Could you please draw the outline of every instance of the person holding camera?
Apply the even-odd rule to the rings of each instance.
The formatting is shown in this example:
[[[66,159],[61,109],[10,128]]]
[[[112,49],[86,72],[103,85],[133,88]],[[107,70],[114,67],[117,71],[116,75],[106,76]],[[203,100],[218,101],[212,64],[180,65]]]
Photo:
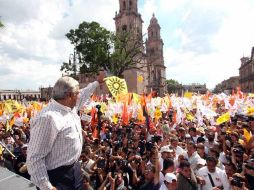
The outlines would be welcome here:
[[[246,163],[245,163],[243,168],[247,184],[247,185],[249,189],[250,190],[254,190],[254,158],[250,158],[249,161],[248,159]]]
[[[148,164],[145,167],[145,169],[143,175],[144,178],[142,179],[141,180],[142,183],[138,189],[141,190],[159,190],[160,186],[160,166],[158,154],[158,148],[155,148],[151,153],[151,158],[153,164],[154,162],[154,165]]]
[[[126,186],[125,188],[123,177],[121,172],[117,172],[115,173],[109,172],[107,176],[101,185],[98,189],[99,190],[104,190],[108,189],[113,190],[127,190]]]
[[[238,173],[235,173],[230,180],[230,182],[232,190],[248,190],[248,189],[245,185],[245,177]]]

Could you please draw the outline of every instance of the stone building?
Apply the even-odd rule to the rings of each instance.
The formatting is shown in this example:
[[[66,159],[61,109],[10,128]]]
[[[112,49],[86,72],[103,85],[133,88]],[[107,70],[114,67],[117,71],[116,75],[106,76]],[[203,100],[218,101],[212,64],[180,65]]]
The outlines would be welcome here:
[[[241,65],[239,69],[239,73],[240,77],[239,81],[240,85],[241,91],[246,92],[254,92],[254,47],[252,47],[251,57],[243,57],[239,60],[241,60]]]
[[[14,90],[0,90],[0,101],[11,99],[16,100],[21,100],[25,99],[30,100],[37,100],[41,98],[41,93],[37,91],[30,91]]]
[[[119,0],[120,9],[119,10],[114,17],[116,32],[117,35],[121,35],[123,32],[127,32],[135,36],[138,43],[143,44],[140,46],[142,53],[135,58],[139,60],[137,64],[131,69],[124,71],[123,76],[126,80],[129,92],[134,92],[139,94],[148,93],[153,91],[157,91],[157,94],[161,96],[166,92],[166,67],[164,66],[163,47],[163,41],[160,35],[160,27],[154,13],[150,21],[150,24],[148,28],[148,37],[145,42],[145,48],[144,45],[142,28],[143,26],[143,21],[141,15],[138,11],[138,0]],[[81,74],[79,77],[79,81],[82,87],[86,86],[89,82],[93,81],[93,76],[87,79],[84,77],[90,77],[85,74]],[[108,89],[104,86],[99,89],[95,92],[100,94],[105,92]],[[140,77],[144,80],[141,81],[137,79]]]
[[[202,84],[195,83],[188,85],[183,85],[183,92],[189,91],[190,92],[204,94],[206,93],[208,89],[206,88],[206,84]]]
[[[42,99],[48,101],[51,99],[52,95],[53,87],[42,87],[41,89],[40,87],[41,97]]]
[[[230,93],[231,95],[234,89],[234,92],[236,92],[236,90],[239,85],[239,76],[233,76],[228,79],[221,82],[222,83],[217,84],[214,90],[215,93],[220,93],[222,92],[229,95]]]

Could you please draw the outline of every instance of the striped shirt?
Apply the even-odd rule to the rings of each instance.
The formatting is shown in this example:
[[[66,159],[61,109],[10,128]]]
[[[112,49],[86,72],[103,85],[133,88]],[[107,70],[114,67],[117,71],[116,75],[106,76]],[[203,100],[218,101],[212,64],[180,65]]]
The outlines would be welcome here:
[[[77,113],[77,108],[80,109],[85,102],[89,99],[89,97],[99,84],[96,80],[95,82],[91,83],[85,88],[81,90],[80,94],[80,98],[77,102],[77,106],[72,109],[61,104],[52,99],[48,106],[36,115],[30,122],[31,128],[30,132],[31,134],[30,140],[28,145],[27,158],[27,163],[28,171],[31,176],[31,181],[42,190],[47,190],[52,189],[52,185],[49,181],[47,170],[51,170],[57,168],[61,166],[70,165],[79,159],[82,149],[83,140],[82,135],[81,127],[80,118]]]

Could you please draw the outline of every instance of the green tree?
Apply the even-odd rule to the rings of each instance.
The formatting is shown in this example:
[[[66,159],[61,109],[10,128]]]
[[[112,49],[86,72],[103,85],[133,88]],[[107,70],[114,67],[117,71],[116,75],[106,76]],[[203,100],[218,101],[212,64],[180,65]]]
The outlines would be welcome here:
[[[108,31],[95,22],[87,23],[89,22],[84,22],[79,25],[78,29],[71,29],[66,35],[66,36],[74,46],[74,52],[75,56],[74,57],[75,61],[71,64],[65,63],[64,62],[61,68],[61,71],[74,73],[75,66],[73,65],[74,63],[78,63],[79,68],[81,73],[96,73],[100,68],[103,65],[107,62],[109,62],[111,45],[112,33]]]
[[[4,27],[4,25],[0,20],[0,28]]]
[[[73,75],[75,72],[75,63],[78,63],[80,69],[80,73],[97,73],[99,69],[103,69],[109,72],[113,75],[121,77],[124,71],[132,68],[136,68],[138,69],[143,68],[138,64],[141,63],[142,51],[142,40],[138,39],[132,32],[124,32],[119,35],[116,35],[102,27],[96,22],[87,23],[89,22],[84,22],[79,25],[78,29],[70,30],[66,35],[67,37],[74,46],[75,58],[76,56],[77,61],[73,61],[73,63],[63,63],[61,70],[68,74]]]
[[[182,88],[182,84],[180,84],[177,80],[171,79],[167,80],[166,79],[167,89],[168,93],[181,93],[183,86]]]

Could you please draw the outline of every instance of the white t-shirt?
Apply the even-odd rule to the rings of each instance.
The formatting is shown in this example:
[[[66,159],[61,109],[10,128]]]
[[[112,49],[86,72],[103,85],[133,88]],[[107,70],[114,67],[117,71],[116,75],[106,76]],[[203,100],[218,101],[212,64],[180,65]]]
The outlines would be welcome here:
[[[217,167],[216,166],[216,171],[214,173],[210,173],[208,170],[207,166],[205,166],[197,171],[197,175],[205,180],[205,185],[202,186],[202,190],[212,190],[213,188],[211,182],[209,178],[208,173],[210,174],[213,180],[214,184],[216,187],[223,186],[224,188],[224,190],[230,190],[230,187],[229,182],[226,175],[225,171],[222,170]]]

